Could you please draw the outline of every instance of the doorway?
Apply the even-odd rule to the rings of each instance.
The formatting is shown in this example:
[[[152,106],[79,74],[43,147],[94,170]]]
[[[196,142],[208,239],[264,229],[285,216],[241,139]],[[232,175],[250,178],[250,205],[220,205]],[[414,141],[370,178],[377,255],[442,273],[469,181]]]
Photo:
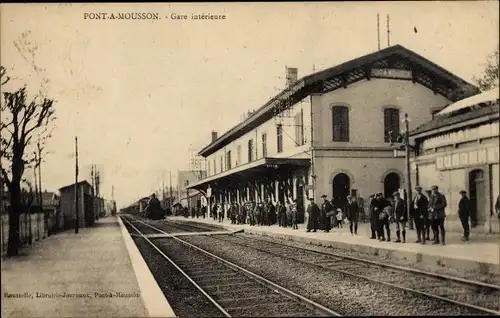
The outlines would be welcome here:
[[[484,203],[486,196],[486,190],[484,178],[484,171],[480,169],[476,169],[469,172],[469,195],[471,203],[471,226],[473,227],[477,226],[478,220],[485,220],[485,210]]]
[[[401,184],[400,180],[400,176],[396,173],[392,172],[387,175],[384,180],[384,197],[387,198],[392,198],[394,192],[398,191],[400,188]]]
[[[350,177],[343,173],[338,173],[333,179],[333,202],[335,203],[336,207],[339,207],[344,208],[344,206],[347,200],[347,196],[350,194]]]

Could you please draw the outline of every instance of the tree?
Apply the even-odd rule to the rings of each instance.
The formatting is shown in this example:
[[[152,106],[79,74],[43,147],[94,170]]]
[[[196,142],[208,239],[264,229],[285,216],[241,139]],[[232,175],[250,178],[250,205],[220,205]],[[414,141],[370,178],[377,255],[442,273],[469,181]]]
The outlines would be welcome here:
[[[473,80],[479,87],[482,91],[486,91],[494,88],[499,86],[499,47],[498,44],[496,50],[487,57],[486,66],[484,71],[482,75],[478,78],[474,76]]]
[[[37,135],[42,147],[51,134],[47,132],[49,125],[55,118],[54,100],[43,97],[37,96],[30,102],[27,101],[27,87],[25,85],[13,92],[4,92],[0,110],[2,114],[2,121],[0,125],[0,159],[7,161],[10,165],[10,170],[7,170],[3,164],[1,168],[2,178],[5,182],[10,194],[9,225],[9,234],[7,256],[18,256],[20,243],[19,230],[19,221],[20,215],[26,211],[27,207],[23,203],[21,184],[25,170],[35,164],[35,159],[34,152],[28,149],[37,143],[33,137]],[[4,81],[4,75],[2,72],[2,84]]]

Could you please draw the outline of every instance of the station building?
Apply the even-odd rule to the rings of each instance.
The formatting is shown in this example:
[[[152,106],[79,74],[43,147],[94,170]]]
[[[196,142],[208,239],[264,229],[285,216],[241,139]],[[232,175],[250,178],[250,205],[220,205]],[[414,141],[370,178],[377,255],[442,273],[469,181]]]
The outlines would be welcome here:
[[[416,156],[412,161],[412,174],[415,184],[421,185],[424,189],[428,189],[433,185],[437,185],[441,193],[446,196],[448,205],[446,211],[446,226],[451,229],[462,229],[458,214],[458,204],[461,197],[458,191],[465,190],[472,202],[472,210],[471,222],[473,226],[478,225],[471,230],[499,233],[499,219],[494,214],[494,205],[499,195],[500,180],[499,157],[499,92],[498,88],[462,100],[449,106],[437,113],[434,119],[420,126],[411,133],[417,151]]]
[[[303,222],[308,197],[313,197],[317,203],[323,193],[338,202],[344,202],[348,194],[352,194],[360,200],[376,192],[383,192],[387,196],[406,185],[404,158],[395,157],[391,141],[402,128],[402,120],[406,112],[414,128],[432,119],[433,114],[461,98],[470,96],[479,92],[477,88],[414,52],[401,46],[396,45],[298,79],[288,76],[289,82],[287,88],[221,136],[212,132],[212,142],[198,153],[206,159],[207,177],[189,186],[210,198],[209,203],[217,202],[278,200],[282,202],[288,198],[296,199],[299,207],[299,222]]]

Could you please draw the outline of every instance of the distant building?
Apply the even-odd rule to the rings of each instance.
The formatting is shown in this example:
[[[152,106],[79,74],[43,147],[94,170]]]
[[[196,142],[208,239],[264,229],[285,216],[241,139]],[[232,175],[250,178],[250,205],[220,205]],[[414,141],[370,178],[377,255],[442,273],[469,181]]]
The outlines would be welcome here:
[[[78,202],[78,209],[79,227],[91,226],[94,222],[95,216],[92,192],[92,186],[86,181],[82,181],[77,184]],[[74,227],[76,218],[75,207],[75,184],[74,184],[59,188],[60,195],[61,217],[63,224],[59,224],[60,227],[69,228]]]
[[[188,186],[197,182],[202,179],[207,177],[206,171],[183,170],[185,171],[178,171],[178,178],[177,176],[178,184],[178,201],[182,206],[191,208],[192,207],[201,207],[202,205],[206,205],[206,199],[199,191],[190,189],[188,191]]]

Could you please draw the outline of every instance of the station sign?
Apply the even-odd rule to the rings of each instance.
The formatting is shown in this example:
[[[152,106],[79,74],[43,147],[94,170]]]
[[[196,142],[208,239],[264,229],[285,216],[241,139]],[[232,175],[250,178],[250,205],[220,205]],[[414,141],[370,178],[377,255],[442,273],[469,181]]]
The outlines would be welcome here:
[[[436,158],[436,170],[448,170],[471,166],[486,164],[493,164],[499,162],[499,147],[492,147],[490,148],[486,148],[465,152],[450,154],[442,156]]]
[[[374,77],[379,78],[400,79],[412,79],[412,71],[408,70],[395,69],[383,68],[375,68],[371,70],[371,76]]]

